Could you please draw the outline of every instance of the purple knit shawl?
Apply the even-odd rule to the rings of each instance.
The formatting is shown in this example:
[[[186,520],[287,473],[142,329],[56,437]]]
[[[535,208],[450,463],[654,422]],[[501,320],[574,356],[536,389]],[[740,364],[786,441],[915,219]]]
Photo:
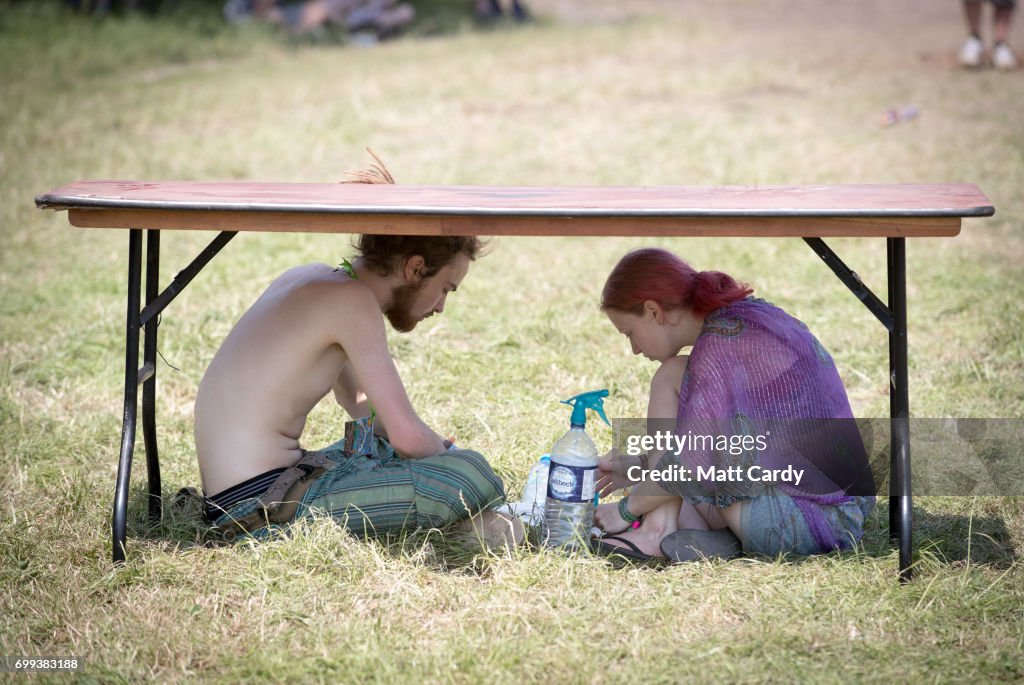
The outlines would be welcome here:
[[[749,297],[709,313],[690,355],[680,391],[676,429],[678,435],[722,432],[722,426],[731,426],[734,433],[756,432],[770,425],[767,450],[746,452],[741,458],[712,450],[688,452],[681,458],[689,468],[756,464],[763,469],[783,469],[789,466],[805,470],[800,486],[782,482],[774,485],[794,499],[822,551],[847,546],[849,542],[835,537],[819,506],[839,504],[853,500],[847,490],[866,472],[867,458],[853,418],[846,392],[831,356],[803,323],[767,301]],[[735,490],[730,485],[709,484],[696,499],[722,506],[757,495]],[[850,419],[846,421],[790,421],[794,419]]]

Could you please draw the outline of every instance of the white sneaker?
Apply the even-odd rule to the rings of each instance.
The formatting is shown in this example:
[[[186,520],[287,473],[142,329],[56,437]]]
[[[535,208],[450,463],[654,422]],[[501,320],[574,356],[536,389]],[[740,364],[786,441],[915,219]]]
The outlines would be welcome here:
[[[1013,52],[1007,43],[1003,42],[999,42],[993,47],[992,58],[993,64],[997,69],[1006,70],[1012,70],[1017,68],[1018,64],[1017,60]]]
[[[984,54],[984,46],[981,40],[971,35],[964,44],[959,53],[959,62],[963,67],[976,68],[982,65]]]

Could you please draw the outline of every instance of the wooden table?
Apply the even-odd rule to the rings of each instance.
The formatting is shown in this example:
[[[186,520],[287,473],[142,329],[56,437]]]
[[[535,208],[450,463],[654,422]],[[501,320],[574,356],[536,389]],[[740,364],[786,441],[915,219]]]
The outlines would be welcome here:
[[[991,216],[995,210],[977,186],[966,184],[841,185],[831,186],[610,187],[522,187],[259,183],[152,182],[146,181],[79,181],[36,197],[37,207],[68,211],[72,226],[129,229],[124,410],[121,447],[113,510],[113,558],[116,564],[125,560],[127,496],[136,431],[138,385],[143,385],[142,420],[148,472],[150,518],[160,521],[161,493],[155,424],[156,356],[158,315],[238,231],[507,236],[672,236],[802,238],[888,330],[890,370],[891,466],[897,477],[890,478],[889,515],[890,538],[899,542],[899,578],[911,578],[912,528],[906,305],[905,238],[958,236],[962,218]],[[823,241],[823,237],[878,237],[887,242],[887,300],[879,299]],[[159,280],[160,234],[165,230],[215,230],[221,233],[161,291]],[[146,236],[146,304],[140,308],[143,232]],[[138,364],[140,329],[145,329],[142,367]]]

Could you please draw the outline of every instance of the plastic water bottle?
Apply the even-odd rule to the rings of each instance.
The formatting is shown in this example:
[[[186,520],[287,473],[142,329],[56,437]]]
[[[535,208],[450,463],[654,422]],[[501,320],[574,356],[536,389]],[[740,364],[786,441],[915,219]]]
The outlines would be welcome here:
[[[571,550],[580,548],[587,544],[593,524],[598,456],[597,448],[585,430],[586,409],[594,409],[607,424],[603,409],[603,398],[608,395],[607,389],[580,394],[562,402],[573,407],[570,430],[555,442],[550,454],[550,463],[542,540],[548,547],[563,547]]]
[[[544,454],[530,470],[521,502],[521,507],[525,515],[526,522],[533,526],[539,525],[543,521],[544,515],[550,463],[550,454]]]

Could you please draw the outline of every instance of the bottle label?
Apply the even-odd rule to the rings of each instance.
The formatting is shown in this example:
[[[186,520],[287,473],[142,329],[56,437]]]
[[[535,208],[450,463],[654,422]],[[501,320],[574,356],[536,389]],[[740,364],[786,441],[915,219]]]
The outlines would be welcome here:
[[[573,466],[552,462],[549,473],[547,487],[547,497],[564,502],[575,503],[590,503],[594,498],[597,466]]]

